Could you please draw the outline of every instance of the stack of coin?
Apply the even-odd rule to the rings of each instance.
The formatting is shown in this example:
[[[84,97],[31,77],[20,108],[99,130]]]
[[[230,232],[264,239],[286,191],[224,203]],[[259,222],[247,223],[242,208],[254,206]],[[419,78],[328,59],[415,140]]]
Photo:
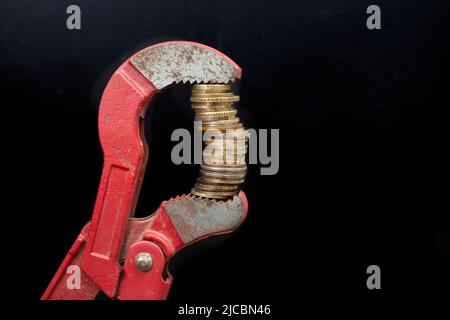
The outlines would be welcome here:
[[[236,115],[237,111],[234,106],[235,102],[239,101],[239,96],[232,94],[230,85],[222,84],[197,84],[192,87],[191,103],[195,114],[195,121],[201,121],[201,129],[204,133],[204,139],[205,145],[199,177],[191,193],[197,196],[218,199],[226,199],[231,197],[238,193],[245,178],[247,166],[246,167],[245,158],[247,150],[247,132]]]

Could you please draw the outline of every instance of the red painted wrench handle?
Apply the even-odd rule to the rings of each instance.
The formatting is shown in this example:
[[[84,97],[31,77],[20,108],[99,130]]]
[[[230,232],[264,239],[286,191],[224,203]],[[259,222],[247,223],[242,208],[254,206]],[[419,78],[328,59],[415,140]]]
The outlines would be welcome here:
[[[150,100],[158,90],[127,60],[114,74],[110,80],[103,94],[100,106],[98,122],[100,140],[104,155],[104,165],[94,209],[82,264],[82,270],[109,296],[114,296],[121,269],[118,263],[121,245],[125,234],[128,216],[133,215],[140,189],[147,159],[147,146],[142,135],[142,120]]]

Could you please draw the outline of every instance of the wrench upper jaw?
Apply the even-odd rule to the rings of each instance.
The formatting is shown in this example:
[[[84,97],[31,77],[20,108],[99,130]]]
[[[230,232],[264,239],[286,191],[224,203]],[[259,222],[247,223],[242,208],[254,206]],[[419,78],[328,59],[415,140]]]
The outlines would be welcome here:
[[[182,41],[172,41],[163,43],[145,48],[133,56],[130,60],[131,64],[141,73],[159,90],[161,90],[174,83],[209,83],[226,84],[235,81],[241,77],[241,68],[233,61],[225,55],[214,49],[204,45],[192,42]]]

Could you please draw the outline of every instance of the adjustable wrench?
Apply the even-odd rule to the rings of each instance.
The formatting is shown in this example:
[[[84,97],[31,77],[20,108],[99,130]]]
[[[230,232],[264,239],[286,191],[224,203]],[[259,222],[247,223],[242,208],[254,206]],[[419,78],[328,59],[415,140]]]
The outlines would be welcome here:
[[[168,270],[168,262],[173,255],[185,246],[209,236],[233,231],[245,220],[248,208],[247,199],[243,192],[226,201],[219,201],[187,195],[178,196],[163,202],[153,215],[146,218],[133,218],[148,157],[148,149],[143,132],[143,119],[150,101],[154,95],[174,83],[230,83],[241,77],[241,69],[235,62],[217,50],[198,43],[182,41],[174,41],[157,44],[143,49],[125,61],[112,76],[104,91],[99,108],[98,125],[99,135],[104,157],[103,170],[91,221],[83,228],[42,296],[42,300],[57,299],[82,300],[95,298],[101,289],[111,299],[166,299],[172,282],[172,277]],[[71,275],[69,267],[80,269],[80,288],[67,285]]]

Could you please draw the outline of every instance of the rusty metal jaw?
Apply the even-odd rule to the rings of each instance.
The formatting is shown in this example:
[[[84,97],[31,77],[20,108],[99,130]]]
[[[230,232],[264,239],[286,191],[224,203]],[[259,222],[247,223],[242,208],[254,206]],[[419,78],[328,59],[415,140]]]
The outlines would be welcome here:
[[[210,47],[195,43],[184,41],[173,41],[156,45],[143,50],[132,57],[131,63],[159,90],[173,83],[227,83],[232,82],[241,77],[241,69],[230,59],[218,51]]]
[[[127,230],[119,260],[122,261],[121,276],[113,295],[107,295],[111,298],[123,300],[159,300],[166,299],[173,279],[168,270],[168,264],[171,258],[182,248],[202,239],[215,235],[232,232],[242,224],[246,217],[248,209],[246,195],[242,192],[229,201],[217,201],[200,198],[190,195],[185,195],[163,202],[154,214],[146,218],[129,218],[127,225]],[[90,300],[95,298],[101,289],[85,272],[82,265],[82,260],[86,253],[85,248],[87,236],[92,225],[87,224],[80,234],[42,297],[44,299]],[[71,289],[66,285],[71,275],[66,272],[68,266],[76,266],[81,267],[80,289]],[[151,255],[152,265],[148,270],[141,270],[136,262],[136,258],[143,253]],[[107,272],[103,276],[108,277]]]

